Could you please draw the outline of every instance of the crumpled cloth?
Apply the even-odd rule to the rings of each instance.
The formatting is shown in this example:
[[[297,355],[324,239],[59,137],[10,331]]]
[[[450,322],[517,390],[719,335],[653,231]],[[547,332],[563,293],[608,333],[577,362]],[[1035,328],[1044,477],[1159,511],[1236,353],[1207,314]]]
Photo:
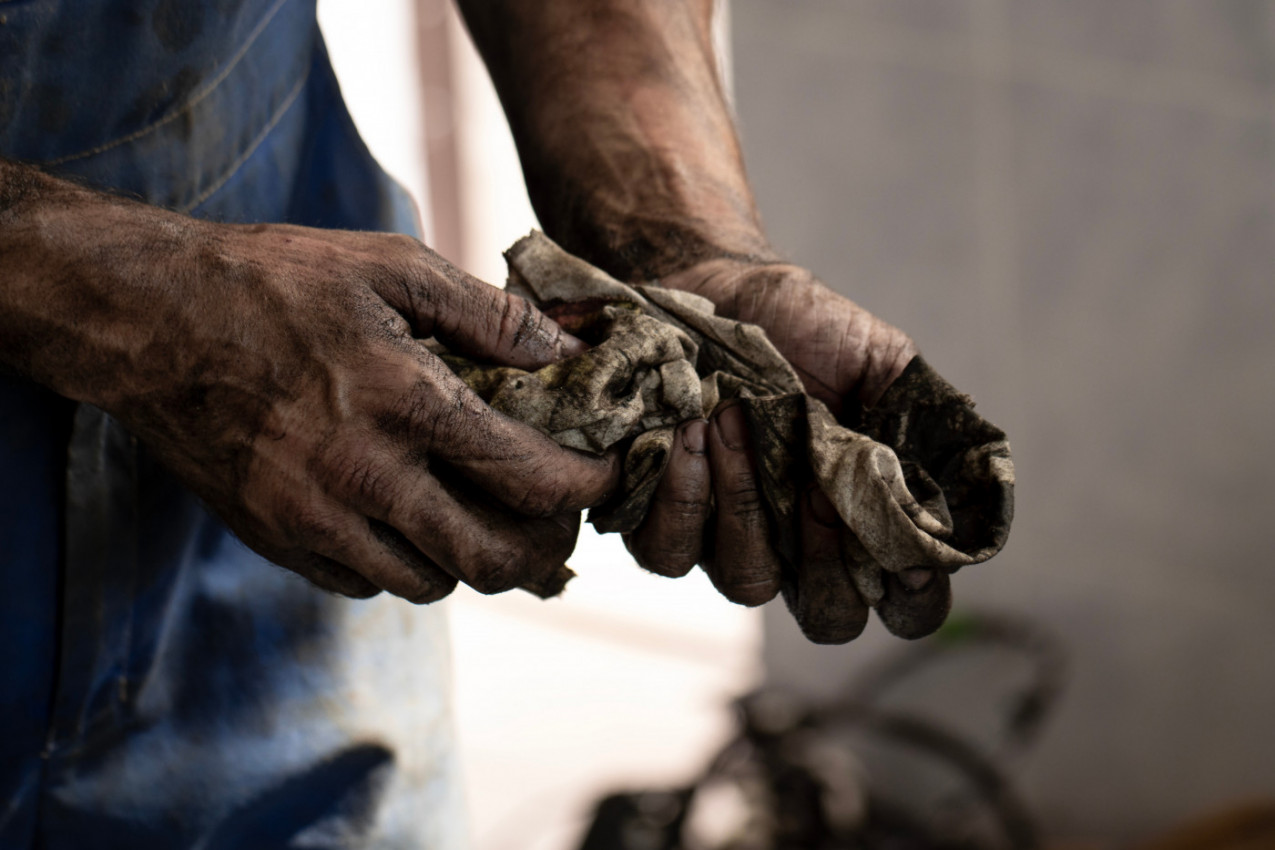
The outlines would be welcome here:
[[[443,351],[446,363],[493,408],[536,428],[564,446],[599,454],[619,445],[624,455],[620,490],[610,502],[589,512],[589,521],[601,532],[630,532],[640,527],[669,459],[677,424],[709,414],[723,400],[742,400],[774,543],[790,578],[800,557],[799,500],[812,481],[827,495],[857,541],[845,554],[854,584],[865,603],[875,607],[884,596],[884,574],[920,566],[950,572],[991,558],[1004,545],[1012,520],[1014,472],[1005,433],[973,412],[973,401],[953,388],[918,356],[871,409],[849,404],[840,424],[822,402],[805,394],[800,378],[759,327],[717,316],[711,302],[695,294],[648,285],[624,285],[534,231],[506,251],[510,290],[530,300],[565,329],[593,345],[590,351],[533,372],[481,364]],[[536,591],[551,594],[560,583]]]

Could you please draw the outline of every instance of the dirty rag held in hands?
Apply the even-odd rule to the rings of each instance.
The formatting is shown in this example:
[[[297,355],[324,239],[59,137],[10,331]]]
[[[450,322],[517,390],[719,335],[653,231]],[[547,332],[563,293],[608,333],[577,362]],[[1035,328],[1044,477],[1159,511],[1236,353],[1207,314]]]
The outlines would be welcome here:
[[[711,302],[694,294],[652,286],[628,286],[567,252],[536,231],[508,250],[509,290],[534,302],[565,329],[594,345],[588,352],[530,373],[514,368],[479,364],[443,351],[447,364],[494,408],[541,431],[565,446],[598,454],[627,441],[621,489],[612,501],[590,512],[589,519],[600,532],[629,532],[641,525],[669,459],[677,424],[710,414],[721,400],[740,399],[746,416],[775,547],[784,564],[784,597],[795,613],[797,563],[800,556],[799,500],[812,481],[828,496],[854,537],[842,556],[862,601],[876,608],[885,595],[885,574],[920,566],[949,572],[991,558],[1004,545],[1012,516],[1013,465],[1004,433],[972,412],[972,405],[917,356],[872,409],[850,406],[839,424],[822,402],[807,395],[795,371],[758,327],[716,316]],[[885,619],[891,631],[907,631]]]

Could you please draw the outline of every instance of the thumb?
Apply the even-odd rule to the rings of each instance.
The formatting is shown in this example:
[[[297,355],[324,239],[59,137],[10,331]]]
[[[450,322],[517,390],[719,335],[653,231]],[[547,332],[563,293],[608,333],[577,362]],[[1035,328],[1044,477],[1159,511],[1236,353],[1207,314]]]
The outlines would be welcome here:
[[[563,330],[529,301],[475,278],[432,251],[420,275],[405,275],[401,287],[390,287],[390,292],[380,293],[390,305],[405,316],[419,335],[436,337],[454,351],[474,359],[532,370],[583,352],[589,346]]]

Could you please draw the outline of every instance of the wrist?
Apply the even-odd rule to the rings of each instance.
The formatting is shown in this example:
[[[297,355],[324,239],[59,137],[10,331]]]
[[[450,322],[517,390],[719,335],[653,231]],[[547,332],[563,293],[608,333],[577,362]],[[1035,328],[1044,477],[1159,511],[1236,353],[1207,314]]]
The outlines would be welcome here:
[[[67,397],[112,410],[122,392],[145,367],[153,326],[173,319],[158,293],[177,282],[180,257],[192,227],[208,226],[179,215],[59,180],[29,167],[0,162],[0,256],[4,256],[4,275],[0,282],[0,361],[10,370]]]
[[[619,280],[633,283],[656,282],[668,287],[698,291],[720,304],[714,279],[719,268],[742,269],[768,265],[779,261],[777,255],[762,236],[740,229],[710,228],[704,221],[686,216],[679,221],[642,219],[601,223],[597,219],[577,220],[572,226],[554,228],[546,232],[569,251],[601,268]]]
[[[531,201],[544,231],[564,248],[626,282],[659,280],[695,264],[726,256],[752,261],[776,259],[764,236],[746,175],[732,117],[719,80],[711,34],[711,2],[651,3],[640,0],[600,0],[583,16],[573,5],[513,0],[499,4],[462,0],[461,4],[503,103],[520,155]]]
[[[722,255],[695,262],[675,270],[658,280],[661,286],[692,292],[708,299],[715,305],[717,314],[729,318],[755,324],[765,324],[766,316],[785,295],[784,291],[798,285],[815,284],[813,276],[806,270],[788,263],[771,253],[757,256]]]

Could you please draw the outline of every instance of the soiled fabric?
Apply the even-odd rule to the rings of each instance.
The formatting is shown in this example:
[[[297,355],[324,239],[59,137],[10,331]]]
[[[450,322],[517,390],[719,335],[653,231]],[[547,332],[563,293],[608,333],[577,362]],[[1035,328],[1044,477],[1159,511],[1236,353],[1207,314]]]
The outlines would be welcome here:
[[[851,405],[839,423],[822,402],[806,394],[798,375],[758,327],[716,316],[712,303],[694,294],[651,286],[624,285],[535,232],[508,250],[509,288],[536,303],[565,328],[593,345],[589,352],[533,372],[478,364],[444,353],[448,365],[496,409],[534,427],[566,446],[598,454],[619,445],[625,454],[622,486],[613,501],[590,512],[589,520],[601,532],[631,532],[641,525],[669,458],[676,425],[710,413],[722,400],[739,399],[745,412],[775,544],[790,580],[800,559],[799,499],[813,482],[827,495],[854,536],[846,555],[854,585],[865,602],[874,607],[884,598],[884,573],[924,566],[949,572],[988,559],[1004,546],[1012,516],[1014,473],[1005,433],[974,413],[972,401],[954,389],[918,356],[872,408]]]

